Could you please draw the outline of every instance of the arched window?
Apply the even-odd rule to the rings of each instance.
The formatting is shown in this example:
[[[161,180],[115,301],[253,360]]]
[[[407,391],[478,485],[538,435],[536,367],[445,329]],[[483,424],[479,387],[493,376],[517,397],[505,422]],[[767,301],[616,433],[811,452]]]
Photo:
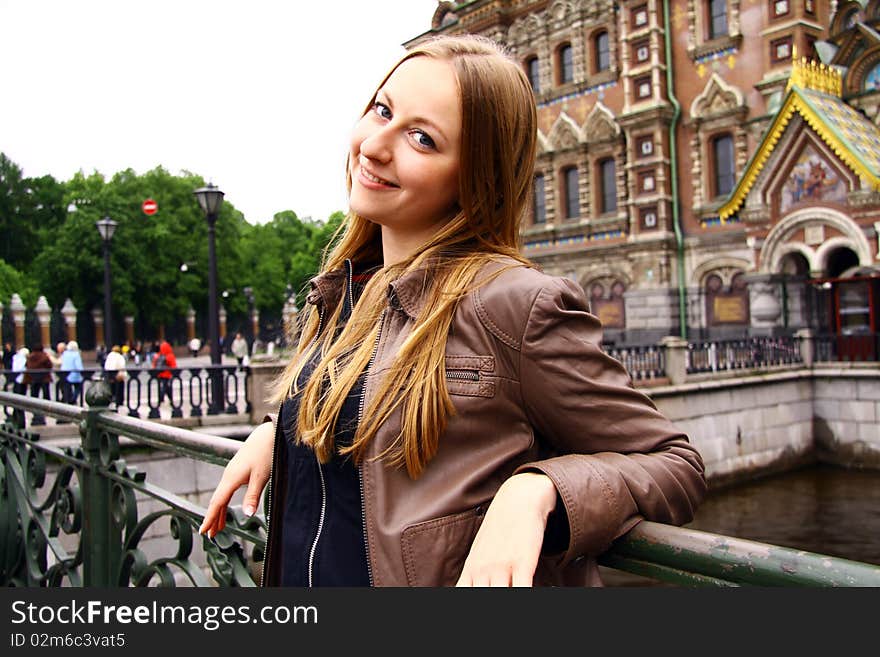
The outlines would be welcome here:
[[[538,93],[540,90],[539,61],[538,56],[532,56],[526,60],[526,72],[534,93]]]
[[[534,179],[534,186],[533,191],[534,195],[533,204],[533,219],[535,224],[542,224],[546,222],[545,182],[544,174],[537,174]]]
[[[608,32],[602,31],[594,39],[595,68],[595,72],[600,72],[610,69],[610,60],[609,37]]]
[[[728,35],[727,6],[726,0],[708,0],[707,5],[707,16],[708,38],[712,39]]]
[[[572,83],[574,79],[573,68],[573,50],[571,44],[565,44],[558,49],[558,78],[560,84]]]
[[[563,187],[565,203],[565,215],[566,219],[571,219],[579,217],[580,213],[579,202],[579,190],[578,171],[576,167],[569,167],[563,170]]]
[[[599,164],[600,198],[601,202],[600,209],[601,213],[607,213],[617,211],[617,199],[616,182],[615,163],[612,158],[603,159]]]
[[[732,136],[728,134],[723,134],[712,139],[712,159],[714,178],[713,177],[714,186],[712,193],[713,197],[727,196],[733,189],[735,181],[734,149]]]

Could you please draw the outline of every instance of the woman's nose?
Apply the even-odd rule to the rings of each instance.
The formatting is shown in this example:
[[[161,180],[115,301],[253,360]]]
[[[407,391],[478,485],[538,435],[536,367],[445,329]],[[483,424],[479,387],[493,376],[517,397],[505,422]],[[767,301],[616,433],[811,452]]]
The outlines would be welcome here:
[[[366,157],[372,160],[383,162],[387,162],[391,157],[391,131],[384,127],[376,127],[368,134],[363,139],[360,146],[360,152]]]

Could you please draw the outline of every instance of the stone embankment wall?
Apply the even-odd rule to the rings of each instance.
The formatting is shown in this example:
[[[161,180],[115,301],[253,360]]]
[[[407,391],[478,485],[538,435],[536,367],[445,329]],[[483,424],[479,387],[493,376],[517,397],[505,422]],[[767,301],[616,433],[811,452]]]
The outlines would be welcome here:
[[[661,411],[686,432],[703,456],[710,485],[720,486],[791,468],[817,460],[853,467],[880,468],[880,368],[830,367],[781,371],[723,379],[713,378],[647,390]]]

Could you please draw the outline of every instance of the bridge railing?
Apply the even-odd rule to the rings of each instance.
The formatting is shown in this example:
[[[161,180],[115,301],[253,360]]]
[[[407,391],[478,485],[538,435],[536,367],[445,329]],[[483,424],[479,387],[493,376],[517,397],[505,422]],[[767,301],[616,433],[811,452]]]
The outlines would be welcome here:
[[[39,436],[7,424],[0,425],[0,584],[7,586],[253,586],[265,549],[266,525],[261,513],[248,517],[237,507],[230,507],[226,528],[211,541],[196,533],[206,509],[147,480],[145,474],[123,459],[120,439],[165,450],[190,459],[224,465],[240,446],[238,441],[206,435],[107,412],[109,389],[94,385],[87,396],[87,409],[0,391],[0,402],[8,407],[47,415],[80,424],[81,441],[64,447],[41,441]],[[601,565],[683,586],[880,586],[880,566],[862,563],[678,527],[643,521],[600,556]],[[172,545],[157,555],[144,549],[144,537],[159,526],[165,526]],[[142,511],[136,496],[150,500],[152,511]]]
[[[798,339],[794,337],[783,337],[773,338],[753,337],[734,340],[716,340],[695,342],[688,344],[687,373],[717,372],[744,369],[757,369],[782,365],[800,364],[802,360]]]
[[[633,381],[637,383],[654,381],[666,377],[666,359],[665,348],[661,345],[647,344],[649,345],[635,345],[622,347],[612,346],[605,347],[604,351],[624,365]]]
[[[127,379],[121,382],[121,406],[131,418],[161,418],[160,407],[167,401],[171,418],[200,417],[204,415],[250,413],[251,409],[249,389],[251,378],[250,368],[225,365],[208,365],[192,367],[160,369],[132,367],[126,369]],[[30,370],[31,379],[38,380],[49,377],[47,384],[37,385],[24,382],[25,373],[2,370],[3,391],[16,392],[59,402],[82,406],[91,387],[117,373],[97,368],[86,368],[80,372],[81,380],[75,383],[68,381],[69,371],[59,370]],[[214,405],[212,395],[212,379],[215,375],[220,378],[223,397]],[[37,413],[31,424],[38,425],[43,424],[43,418]],[[18,422],[8,412],[6,420]],[[160,376],[162,372],[168,374],[167,379]]]

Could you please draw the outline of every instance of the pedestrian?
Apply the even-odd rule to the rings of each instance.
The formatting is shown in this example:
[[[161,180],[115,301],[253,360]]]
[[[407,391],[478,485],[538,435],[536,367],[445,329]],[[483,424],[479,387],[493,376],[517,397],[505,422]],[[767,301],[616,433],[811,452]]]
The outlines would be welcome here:
[[[30,386],[30,395],[36,398],[42,395],[45,400],[50,400],[50,384],[53,380],[52,369],[52,362],[44,350],[42,343],[35,343],[27,357],[24,378],[24,382]],[[46,424],[45,418],[42,414],[35,412],[32,419],[32,425],[42,425]]]
[[[189,347],[192,357],[196,358],[201,348],[201,340],[197,337],[193,337],[189,342]]]
[[[231,344],[231,352],[236,359],[240,369],[243,365],[245,359],[248,355],[248,344],[240,332],[237,332]]]
[[[213,536],[224,528],[231,494],[245,484],[243,511],[252,514],[267,480],[267,531],[262,585],[463,585],[600,584],[596,557],[642,519],[675,524],[689,523],[706,490],[702,458],[684,435],[632,383],[624,367],[601,350],[601,326],[580,286],[570,279],[542,274],[518,252],[519,227],[531,200],[537,136],[535,100],[522,68],[488,38],[441,37],[413,48],[385,78],[352,133],[348,162],[349,212],[308,296],[310,305],[296,353],[277,383],[278,414],[256,428],[225,468],[199,531]]]
[[[153,368],[158,370],[157,377],[159,384],[159,404],[163,403],[166,395],[170,403],[172,400],[172,370],[177,368],[176,358],[172,348],[168,341],[163,340],[158,346],[155,354],[153,358]]]
[[[12,369],[12,359],[15,358],[15,349],[10,341],[3,343],[3,370],[9,373]],[[9,374],[6,375],[6,380],[10,382],[11,378]]]
[[[107,354],[107,350],[106,345],[102,344],[98,344],[96,348],[95,356],[98,367],[103,368],[105,359]]]
[[[68,404],[77,404],[81,396],[83,378],[82,373],[84,367],[77,341],[71,339],[62,351],[60,368],[66,375],[63,392],[64,392],[63,401]]]
[[[56,348],[54,352],[52,352],[51,348],[47,350],[47,356],[48,354],[53,364],[53,367],[57,369],[61,367],[61,359],[66,348],[66,343],[62,341],[56,344]]]
[[[124,395],[126,382],[129,378],[126,369],[126,360],[119,345],[113,345],[105,360],[104,367],[106,379],[111,388],[113,400],[117,409],[122,407],[124,403]]]
[[[27,390],[27,386],[24,380],[26,365],[26,361],[30,351],[25,347],[20,347],[14,355],[12,360],[11,367],[14,376],[13,391],[16,394],[25,395]],[[19,428],[24,428],[25,424],[25,417],[24,412],[21,408],[16,408],[13,413],[12,420],[13,425]]]

